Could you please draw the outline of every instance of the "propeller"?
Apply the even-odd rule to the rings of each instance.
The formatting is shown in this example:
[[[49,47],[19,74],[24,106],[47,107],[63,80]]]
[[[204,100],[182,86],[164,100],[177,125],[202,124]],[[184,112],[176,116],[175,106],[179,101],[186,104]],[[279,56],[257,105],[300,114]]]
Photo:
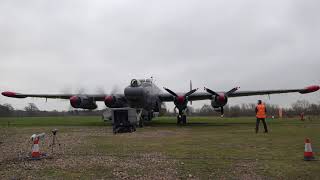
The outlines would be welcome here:
[[[112,88],[111,92],[109,93],[113,95],[114,94],[120,94],[121,92],[121,90],[118,85],[114,85]]]
[[[179,96],[177,94],[169,89],[164,87],[165,90],[172,95],[176,97]]]
[[[204,86],[204,90],[205,90],[209,93],[213,95],[220,96],[224,95],[224,96],[228,97],[229,96],[238,90],[240,87],[236,87],[232,89],[225,93],[218,93],[212,90],[205,87]]]
[[[82,95],[87,94],[88,90],[86,89],[87,88],[81,87],[77,89],[77,94]]]
[[[183,109],[185,104],[188,99],[188,97],[197,91],[199,89],[192,89],[188,92],[183,95],[177,95],[176,93],[169,89],[164,87],[165,90],[170,94],[175,97],[175,101],[174,102],[176,106],[175,108],[178,108],[180,113],[178,114],[180,114]]]
[[[94,92],[98,94],[106,94],[104,88],[102,86],[98,86],[96,87]]]
[[[185,98],[191,95],[199,89],[193,89],[191,90],[182,96],[183,97]],[[176,93],[169,89],[164,87],[165,90],[169,93],[175,97],[182,97],[176,94]]]
[[[228,97],[229,96],[238,90],[241,87],[237,87],[233,88],[227,92],[225,93],[218,93],[212,90],[205,87],[204,86],[204,90],[205,90],[209,93],[216,96],[216,99],[221,102],[226,101]],[[222,106],[221,105],[220,110],[221,115],[223,118],[224,112],[224,107]]]
[[[236,87],[232,89],[226,93],[224,94],[227,96],[228,96],[232,94],[237,91],[240,87]]]
[[[114,85],[111,90],[110,94],[106,96],[104,101],[106,106],[110,108],[111,107],[116,107],[121,106],[121,99],[119,102],[119,99],[117,95],[118,93],[119,95],[121,91],[119,87],[120,86]]]
[[[63,94],[73,94],[77,95],[69,98],[72,98],[74,102],[75,100],[76,102],[76,97],[80,95],[81,95],[85,94],[86,90],[84,87],[80,87],[76,89],[72,88],[71,86],[65,85],[64,88],[63,88],[59,91]],[[69,111],[72,111],[76,109],[70,104],[69,105]],[[62,99],[60,99],[60,101],[65,101]],[[47,103],[47,99],[46,97],[46,101]]]
[[[240,88],[241,87],[236,87],[232,89],[225,93],[221,93],[224,94],[226,96],[228,96],[232,94]],[[213,95],[215,95],[219,96],[222,94],[219,94],[212,90],[205,87],[204,86],[204,90],[205,90],[209,93]]]

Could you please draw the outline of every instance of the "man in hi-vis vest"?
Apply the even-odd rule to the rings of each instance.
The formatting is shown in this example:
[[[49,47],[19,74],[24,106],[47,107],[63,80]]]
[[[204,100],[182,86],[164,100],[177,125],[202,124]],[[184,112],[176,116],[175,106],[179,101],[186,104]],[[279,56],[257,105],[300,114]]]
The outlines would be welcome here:
[[[257,105],[255,110],[256,112],[256,119],[257,117],[256,124],[256,133],[258,133],[259,128],[260,120],[263,122],[265,133],[268,133],[268,130],[267,125],[265,120],[267,111],[266,112],[266,108],[265,106],[260,99],[259,101],[258,99],[258,105]]]

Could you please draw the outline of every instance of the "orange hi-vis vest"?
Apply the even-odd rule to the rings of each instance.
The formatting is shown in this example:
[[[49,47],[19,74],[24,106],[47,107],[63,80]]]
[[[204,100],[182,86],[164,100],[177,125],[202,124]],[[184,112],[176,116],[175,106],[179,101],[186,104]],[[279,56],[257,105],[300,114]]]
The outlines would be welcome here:
[[[256,106],[257,110],[256,117],[259,118],[266,118],[266,108],[264,104],[259,104]]]

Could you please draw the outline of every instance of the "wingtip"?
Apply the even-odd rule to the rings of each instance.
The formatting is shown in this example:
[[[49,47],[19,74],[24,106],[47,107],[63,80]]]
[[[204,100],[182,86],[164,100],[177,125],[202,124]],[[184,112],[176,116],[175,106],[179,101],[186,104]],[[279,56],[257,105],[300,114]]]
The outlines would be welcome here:
[[[319,90],[320,88],[320,86],[316,85],[310,85],[312,86],[305,87],[304,90],[303,90],[299,93],[303,94],[315,92]]]
[[[1,93],[3,96],[10,97],[16,97],[17,93],[16,92],[6,91]]]

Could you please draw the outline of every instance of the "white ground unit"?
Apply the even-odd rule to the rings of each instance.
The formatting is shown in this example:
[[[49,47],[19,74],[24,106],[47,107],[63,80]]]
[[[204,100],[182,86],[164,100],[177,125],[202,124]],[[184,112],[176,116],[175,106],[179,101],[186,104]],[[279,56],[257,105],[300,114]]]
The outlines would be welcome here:
[[[110,121],[110,119],[113,126],[113,132],[115,133],[128,132],[132,132],[136,130],[136,127],[141,119],[141,110],[137,110],[132,108],[108,108],[103,114],[103,120],[106,121]]]

